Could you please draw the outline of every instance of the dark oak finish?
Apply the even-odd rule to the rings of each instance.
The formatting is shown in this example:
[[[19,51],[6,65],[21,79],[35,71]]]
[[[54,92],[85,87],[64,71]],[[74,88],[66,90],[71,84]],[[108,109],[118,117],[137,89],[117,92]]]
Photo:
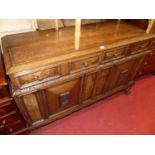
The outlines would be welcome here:
[[[13,96],[30,130],[36,128],[58,119],[95,102],[106,97],[123,90],[128,94],[139,72],[150,52],[151,47],[155,38],[155,34],[146,34],[143,29],[126,22],[109,21],[103,23],[91,24],[82,26],[82,30],[80,50],[74,50],[74,27],[63,28],[58,31],[52,30],[32,32],[25,33],[7,36],[2,38],[2,47],[4,54],[5,64],[6,70],[11,82]],[[104,46],[104,48],[99,48]]]

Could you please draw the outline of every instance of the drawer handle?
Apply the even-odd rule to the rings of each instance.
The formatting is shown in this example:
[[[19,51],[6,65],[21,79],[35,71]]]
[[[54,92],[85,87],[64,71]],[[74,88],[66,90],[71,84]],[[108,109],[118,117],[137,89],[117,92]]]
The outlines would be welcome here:
[[[64,106],[68,104],[69,102],[70,92],[68,91],[66,92],[65,92],[61,94],[60,94],[59,98],[60,96],[60,102],[62,106]]]
[[[36,81],[37,80],[39,81],[43,80],[39,75],[38,75],[34,77]]]
[[[88,62],[83,62],[83,64],[86,68],[88,66]]]
[[[114,56],[111,54],[105,54],[105,58],[108,59],[112,58]]]
[[[113,55],[114,57],[118,57],[120,55],[118,53],[114,53]]]

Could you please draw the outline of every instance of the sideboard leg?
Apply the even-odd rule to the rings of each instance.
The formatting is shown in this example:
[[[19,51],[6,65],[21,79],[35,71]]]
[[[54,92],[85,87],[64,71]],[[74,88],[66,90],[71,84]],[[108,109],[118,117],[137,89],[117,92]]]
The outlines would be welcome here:
[[[125,89],[124,92],[125,95],[130,95],[131,93],[131,87],[129,87]]]

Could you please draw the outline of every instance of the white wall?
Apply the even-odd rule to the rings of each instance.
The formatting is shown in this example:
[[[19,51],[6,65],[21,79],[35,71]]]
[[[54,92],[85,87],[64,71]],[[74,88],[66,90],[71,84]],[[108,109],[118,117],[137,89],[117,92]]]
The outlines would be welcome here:
[[[33,25],[32,20],[28,19],[0,19],[0,38],[5,35],[7,34],[11,34],[23,32],[32,31],[34,30],[34,26]]]

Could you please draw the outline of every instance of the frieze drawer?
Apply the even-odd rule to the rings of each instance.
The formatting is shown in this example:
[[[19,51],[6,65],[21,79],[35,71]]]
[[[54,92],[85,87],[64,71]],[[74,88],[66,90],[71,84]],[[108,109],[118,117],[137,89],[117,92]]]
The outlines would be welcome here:
[[[121,47],[113,49],[106,51],[103,53],[103,57],[102,61],[105,62],[115,59],[121,58],[125,56],[127,53],[127,48],[128,48],[126,45],[125,47]]]
[[[136,43],[130,45],[130,54],[135,54],[144,50],[149,50],[149,46],[151,42],[150,40],[146,40],[148,41],[144,41]]]
[[[19,80],[20,86],[24,85],[23,86],[27,84],[34,85],[32,84],[43,82],[41,81],[46,81],[46,80],[58,78],[60,75],[59,67],[58,66],[51,68],[35,72],[23,75],[18,77],[18,82]]]
[[[96,65],[97,65],[97,64],[99,60],[99,55],[95,56],[94,56],[87,58],[82,58],[71,61],[70,62],[70,72],[72,73],[73,72],[77,72],[87,68],[92,67]]]

